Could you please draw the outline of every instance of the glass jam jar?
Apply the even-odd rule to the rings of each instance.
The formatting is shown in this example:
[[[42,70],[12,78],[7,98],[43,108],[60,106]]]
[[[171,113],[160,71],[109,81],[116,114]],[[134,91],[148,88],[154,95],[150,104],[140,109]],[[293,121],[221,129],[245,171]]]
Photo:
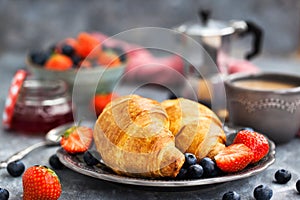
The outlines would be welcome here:
[[[68,123],[73,121],[73,107],[70,96],[68,93],[67,86],[65,82],[56,80],[55,81],[47,80],[41,80],[29,79],[25,80],[19,93],[18,98],[15,105],[10,128],[15,131],[26,133],[45,133],[54,128],[62,124]]]

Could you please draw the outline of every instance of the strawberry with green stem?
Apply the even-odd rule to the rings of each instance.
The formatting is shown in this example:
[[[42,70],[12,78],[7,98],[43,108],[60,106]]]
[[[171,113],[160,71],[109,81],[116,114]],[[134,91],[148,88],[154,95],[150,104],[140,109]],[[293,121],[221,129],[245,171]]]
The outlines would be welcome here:
[[[78,125],[79,126],[74,126],[65,131],[63,135],[62,136],[60,143],[62,148],[69,153],[74,154],[78,153],[82,153],[88,150],[92,142],[93,138],[93,132],[91,128],[86,127]]]
[[[49,168],[45,166],[36,165],[31,167],[26,170],[22,177],[23,187],[23,200],[46,200],[44,199],[51,200],[57,200],[60,196],[62,191],[60,182],[59,178],[54,171]]]

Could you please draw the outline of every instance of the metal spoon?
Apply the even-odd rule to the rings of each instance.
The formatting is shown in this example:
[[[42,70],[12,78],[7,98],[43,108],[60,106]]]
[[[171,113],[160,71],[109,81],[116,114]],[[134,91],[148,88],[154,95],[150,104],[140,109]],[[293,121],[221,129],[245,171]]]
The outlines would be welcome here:
[[[44,141],[34,144],[14,154],[5,160],[0,162],[0,168],[6,168],[8,164],[9,163],[14,161],[19,160],[23,158],[31,152],[36,149],[43,146],[54,146],[59,145],[62,133],[66,130],[74,125],[74,123],[69,123],[67,124],[61,125],[51,130],[46,134],[45,139]]]

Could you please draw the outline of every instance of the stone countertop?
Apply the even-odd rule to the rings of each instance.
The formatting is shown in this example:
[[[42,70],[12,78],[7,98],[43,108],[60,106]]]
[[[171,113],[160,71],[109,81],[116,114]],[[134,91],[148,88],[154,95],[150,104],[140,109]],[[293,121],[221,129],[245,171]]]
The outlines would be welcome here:
[[[203,187],[194,187],[190,189],[170,190],[159,190],[115,184],[82,175],[66,168],[62,170],[57,170],[57,173],[60,178],[63,192],[60,199],[68,200],[81,199],[205,199],[209,200],[214,199],[222,199],[222,195],[229,190],[234,190],[240,194],[244,200],[249,199],[253,199],[253,191],[255,187],[261,184],[268,184],[273,190],[274,194],[272,199],[276,200],[287,199],[299,199],[299,195],[295,189],[295,183],[300,177],[300,139],[296,138],[290,142],[276,147],[276,160],[274,164],[260,174],[240,180]],[[0,126],[0,160],[6,159],[9,155],[30,145],[43,140],[43,136],[30,136],[12,132],[6,132]],[[22,67],[21,59],[13,55],[0,56],[1,71],[0,76],[1,83],[0,87],[1,91],[0,96],[0,112],[2,113],[7,92],[9,87],[10,81],[16,69]],[[286,71],[300,74],[300,68],[299,61],[279,58],[260,58],[254,62],[263,69],[269,71]],[[21,177],[14,178],[8,175],[6,169],[0,169],[0,186],[9,190],[10,194],[10,199],[22,199],[22,181]],[[47,165],[49,166],[48,161],[49,157],[56,152],[57,147],[43,148],[32,152],[29,156],[24,158],[24,164],[28,167],[36,164]],[[273,182],[275,172],[280,168],[284,168],[288,170],[292,173],[292,180],[285,185],[280,185]]]

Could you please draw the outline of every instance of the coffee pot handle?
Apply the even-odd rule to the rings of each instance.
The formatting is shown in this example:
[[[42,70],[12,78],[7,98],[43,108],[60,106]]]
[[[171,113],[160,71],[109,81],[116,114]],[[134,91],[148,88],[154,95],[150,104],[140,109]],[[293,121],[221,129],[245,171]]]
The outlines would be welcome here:
[[[247,27],[246,33],[248,34],[252,34],[253,35],[252,50],[246,54],[246,59],[251,59],[257,55],[261,52],[262,44],[263,35],[263,31],[259,26],[254,23],[250,21],[246,21]]]
[[[258,25],[251,21],[234,21],[232,24],[233,26],[239,34],[240,36],[253,35],[252,46],[251,51],[246,54],[245,58],[248,59],[248,60],[253,58],[258,55],[261,51],[262,47],[263,31]]]

